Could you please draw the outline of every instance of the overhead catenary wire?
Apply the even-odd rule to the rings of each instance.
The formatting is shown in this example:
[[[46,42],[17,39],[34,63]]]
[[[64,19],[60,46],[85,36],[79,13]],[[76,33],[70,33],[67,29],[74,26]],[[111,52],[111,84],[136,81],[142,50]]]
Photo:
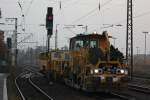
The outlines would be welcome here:
[[[98,8],[99,10],[103,7],[110,3],[110,2],[114,0],[110,0],[106,1],[103,5],[102,3],[102,7],[100,4],[100,0],[99,1],[99,5],[95,8],[85,15],[76,20],[76,21],[74,21],[75,23],[78,19],[79,22],[82,18],[89,17],[89,15],[93,14],[96,10],[97,11]],[[55,14],[55,15],[56,16],[58,13]],[[74,2],[79,2],[77,1],[76,1]],[[75,3],[73,4],[78,4],[76,3]],[[74,0],[72,0],[72,1],[73,1]],[[68,7],[68,6],[67,5],[67,7]],[[63,7],[62,6],[62,8],[63,8]],[[72,21],[72,23],[73,23],[73,22]]]
[[[25,14],[27,17],[27,13],[28,14],[31,7],[34,1],[35,0],[31,0],[28,8],[27,9],[26,13]]]
[[[88,16],[98,10],[96,9],[99,7],[95,7],[95,8],[91,10],[91,11],[80,17],[71,23],[75,23],[81,20],[86,17],[88,17]],[[101,7],[101,8],[105,6],[114,0],[108,0],[108,1],[104,3]]]
[[[76,4],[78,4],[76,3],[80,1],[78,0],[71,0],[74,1],[70,4],[68,4],[64,5],[63,9],[68,8],[70,6],[74,6]],[[74,5],[72,5],[72,4],[73,4]]]
[[[61,0],[58,2],[59,3],[58,5],[59,5],[59,10],[55,14],[56,17],[59,13],[60,10],[63,10],[69,7],[69,6],[75,6],[75,4],[77,4],[77,2],[79,2],[79,0],[75,0],[75,1],[74,0],[71,0],[67,2],[71,2],[71,1],[74,1],[74,2],[71,3],[70,5],[68,4],[65,5],[64,2],[66,3],[66,2]],[[74,4],[72,5],[72,4]],[[69,5],[69,6],[68,6]]]
[[[134,16],[133,19],[135,19],[148,15],[150,15],[150,12],[144,12],[144,13]],[[117,24],[118,23],[125,22],[126,20],[127,19],[122,19],[124,20],[121,20],[115,23]]]
[[[135,19],[146,16],[146,15],[150,15],[150,12],[144,12],[144,13],[137,15],[136,15],[132,18]],[[124,20],[117,21],[117,22],[113,24],[118,24],[119,22],[119,24],[126,21],[126,19],[122,19]],[[96,30],[98,29],[94,29],[91,31]],[[136,23],[138,22],[133,22]]]
[[[90,30],[93,32],[95,30],[99,29],[100,28],[92,29],[92,28],[95,28],[95,26],[100,26],[101,24],[88,24],[88,25],[92,25],[92,26],[87,26],[90,27]],[[118,7],[121,6],[122,7],[122,4],[116,5],[113,6],[113,9],[114,7]],[[93,16],[93,14],[95,14],[95,13],[93,13],[87,17],[86,18]],[[105,12],[106,10],[110,10],[110,8],[106,8],[106,9],[104,9]],[[91,27],[93,27],[91,28]],[[85,19],[84,19],[85,20]],[[94,26],[93,25],[94,25]],[[91,29],[92,29],[92,30]]]
[[[95,8],[81,17],[71,23],[75,23],[83,19],[84,17],[84,19],[90,16],[96,12],[98,8],[100,12],[101,8],[112,2],[114,0],[109,0],[105,2],[105,3],[101,5],[100,2],[100,0],[99,0],[99,4],[98,7]]]
[[[21,2],[17,2],[21,10],[22,12],[22,7],[20,3]]]
[[[92,24],[93,25],[92,28],[89,29],[90,32],[94,32],[93,31],[101,29],[100,27],[95,28],[95,26],[97,26],[101,26],[102,22],[101,24]],[[122,8],[122,4],[118,4],[120,5],[114,5],[113,9],[114,7],[118,7],[121,6]],[[107,8],[103,11],[110,10],[110,8],[109,8]],[[91,29],[94,28],[96,29]],[[91,24],[88,24],[90,25],[91,25]],[[90,17],[90,16],[89,15],[89,17]],[[109,23],[109,25],[110,25],[110,24]],[[112,25],[113,25],[113,24],[112,23]],[[90,27],[89,25],[90,28],[91,26]]]
[[[99,6],[98,6],[92,10],[85,15],[81,17],[80,18],[80,19],[75,20],[78,21],[82,19],[83,18],[85,18],[94,13],[95,13],[95,10],[96,12]],[[107,1],[103,4],[102,4],[101,8],[112,2],[114,0],[109,0]],[[77,34],[74,32],[70,29],[67,30],[74,34]],[[99,1],[99,3],[100,3],[100,2]]]
[[[69,28],[66,28],[67,30],[76,35],[77,35],[74,31]]]
[[[19,0],[18,2],[17,2],[21,11],[21,17],[22,21],[21,22],[22,30],[25,31],[25,16],[23,11],[23,7],[20,2]]]

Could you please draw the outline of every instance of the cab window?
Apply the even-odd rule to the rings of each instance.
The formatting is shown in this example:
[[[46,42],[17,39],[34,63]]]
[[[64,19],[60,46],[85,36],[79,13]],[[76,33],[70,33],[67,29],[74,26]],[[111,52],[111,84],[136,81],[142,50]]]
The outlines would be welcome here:
[[[91,40],[90,43],[90,48],[94,48],[97,47],[97,41],[95,40]]]
[[[83,47],[83,40],[78,40],[76,41],[75,42],[75,48],[74,46],[75,50],[78,50]]]

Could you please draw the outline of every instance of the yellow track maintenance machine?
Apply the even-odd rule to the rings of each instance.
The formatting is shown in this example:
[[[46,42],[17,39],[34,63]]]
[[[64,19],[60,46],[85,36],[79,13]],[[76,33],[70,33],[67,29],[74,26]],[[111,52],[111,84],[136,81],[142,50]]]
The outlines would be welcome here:
[[[50,75],[51,78],[58,81],[62,81],[66,84],[72,87],[86,91],[94,92],[99,91],[108,91],[114,89],[121,89],[125,87],[126,87],[128,80],[128,68],[125,62],[124,63],[124,58],[123,53],[122,53],[116,48],[112,45],[110,44],[109,39],[112,36],[108,36],[107,32],[103,32],[102,34],[80,34],[70,39],[70,43],[69,50],[51,50],[48,57],[47,58],[46,53],[41,53],[40,56],[40,61],[42,68],[43,73]]]

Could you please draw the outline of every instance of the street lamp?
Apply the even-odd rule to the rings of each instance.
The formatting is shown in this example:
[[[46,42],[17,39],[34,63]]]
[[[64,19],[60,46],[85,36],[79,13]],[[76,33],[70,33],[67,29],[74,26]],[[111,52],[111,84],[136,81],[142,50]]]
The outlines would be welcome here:
[[[105,28],[116,27],[122,27],[124,25],[120,24],[103,24],[104,27],[101,27],[101,29]]]
[[[149,32],[144,31],[143,33],[145,34],[145,49],[144,60],[145,65],[146,63],[146,37],[148,33]]]
[[[138,46],[136,47],[137,51],[137,57],[139,53],[139,47]]]

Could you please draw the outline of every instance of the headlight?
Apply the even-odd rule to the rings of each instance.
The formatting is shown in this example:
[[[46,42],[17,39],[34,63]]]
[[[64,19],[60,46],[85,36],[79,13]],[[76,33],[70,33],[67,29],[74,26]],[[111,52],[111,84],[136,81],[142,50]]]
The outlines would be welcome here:
[[[93,74],[93,70],[89,71],[92,73],[90,74]]]
[[[120,70],[121,74],[124,74],[125,72],[126,71],[122,69]]]
[[[100,71],[97,69],[95,69],[94,72],[97,73]]]
[[[125,74],[128,75],[128,70],[125,70]]]
[[[104,76],[100,76],[102,81],[103,80],[106,78]]]
[[[118,80],[117,76],[116,78],[113,78],[113,82],[117,82]]]

